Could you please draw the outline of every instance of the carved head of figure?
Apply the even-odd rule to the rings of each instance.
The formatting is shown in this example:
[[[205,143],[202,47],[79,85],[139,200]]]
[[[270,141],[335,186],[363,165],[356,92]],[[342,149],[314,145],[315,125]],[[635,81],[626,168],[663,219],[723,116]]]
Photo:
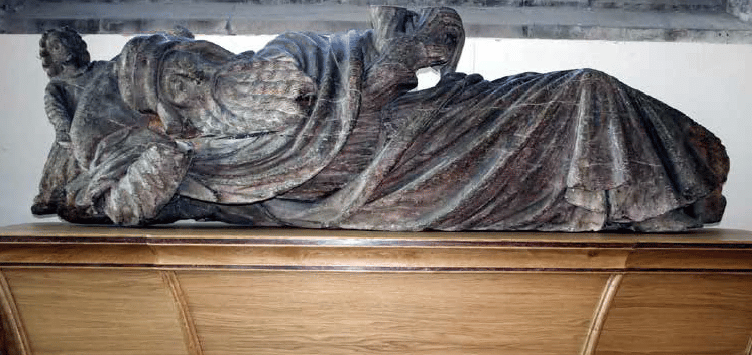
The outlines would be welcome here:
[[[405,8],[392,6],[378,6],[371,9],[371,23],[375,33],[375,45],[378,51],[383,54],[389,51],[399,51],[398,56],[405,58],[415,56],[419,56],[410,60],[417,62],[418,67],[433,67],[440,70],[442,74],[453,72],[458,64],[464,43],[465,35],[462,22],[458,13],[454,9],[443,7],[437,7],[425,8],[417,12],[412,11]],[[403,48],[393,48],[395,44]]]
[[[149,36],[137,37],[128,42],[118,58],[116,66],[119,90],[125,102],[132,108],[140,112],[158,115],[167,132],[172,134],[181,135],[192,130],[189,117],[185,117],[187,113],[178,113],[179,109],[189,113],[202,106],[210,99],[211,79],[220,63],[228,60],[234,54],[208,42],[193,40],[186,36],[175,36],[163,33]],[[212,65],[201,56],[201,50],[190,50],[197,46],[210,47],[215,53],[217,62]],[[164,71],[173,75],[163,75]]]
[[[49,78],[54,77],[72,75],[84,68],[90,63],[90,57],[86,44],[77,32],[67,27],[60,29],[54,29],[46,31],[42,36],[39,42],[39,55],[42,62],[42,66]]]
[[[442,74],[453,72],[457,67],[464,44],[465,35],[463,25],[460,16],[454,9],[443,7],[424,8],[420,13],[420,17],[417,26],[418,30],[416,34],[425,45],[427,57],[432,60],[431,65],[438,68]]]
[[[156,114],[164,125],[166,133],[176,137],[191,138],[197,135],[241,135],[274,130],[285,127],[305,114],[297,98],[314,91],[313,81],[297,68],[293,62],[284,59],[255,61],[246,54],[237,56],[214,43],[164,34],[134,38],[126,45],[118,59],[117,67],[119,89],[126,103],[137,111]]]

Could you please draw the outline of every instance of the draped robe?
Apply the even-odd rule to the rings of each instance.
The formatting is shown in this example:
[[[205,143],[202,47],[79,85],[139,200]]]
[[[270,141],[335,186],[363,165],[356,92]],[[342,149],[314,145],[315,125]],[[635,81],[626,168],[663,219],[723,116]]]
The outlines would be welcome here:
[[[325,36],[307,33],[291,33],[280,36],[248,59],[217,51],[219,86],[232,84],[232,91],[247,86],[251,61],[290,61],[316,84],[310,111],[296,120],[270,120],[268,125],[242,122],[237,114],[219,117],[192,136],[167,132],[156,132],[148,127],[148,113],[129,97],[135,70],[146,71],[147,79],[160,74],[126,65],[143,47],[125,48],[115,71],[120,75],[101,78],[103,85],[126,98],[118,103],[128,118],[102,124],[102,87],[85,94],[71,131],[82,136],[76,156],[85,172],[69,186],[66,218],[74,222],[107,221],[127,225],[162,223],[183,219],[215,220],[249,225],[390,230],[508,230],[525,229],[575,231],[625,229],[644,231],[684,230],[719,221],[726,201],[720,193],[728,171],[728,158],[718,138],[680,112],[600,71],[585,69],[545,73],[525,73],[488,81],[477,75],[445,72],[437,86],[419,91],[394,90],[415,85],[415,74],[401,63],[381,62],[379,28]],[[212,95],[225,106],[243,105],[243,100],[223,100]],[[164,117],[166,108],[152,109]],[[159,94],[147,100],[160,101]]]

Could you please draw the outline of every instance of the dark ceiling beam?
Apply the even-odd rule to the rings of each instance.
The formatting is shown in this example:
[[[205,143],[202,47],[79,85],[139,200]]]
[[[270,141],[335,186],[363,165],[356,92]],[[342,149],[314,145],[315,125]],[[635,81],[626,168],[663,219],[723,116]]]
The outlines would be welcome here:
[[[117,2],[95,1],[86,2],[41,0],[31,1],[5,0],[0,17],[0,33],[40,33],[49,28],[69,25],[86,34],[124,33],[128,34],[164,31],[182,25],[195,33],[234,35],[274,34],[287,31],[337,32],[355,28],[370,28],[366,0],[316,1],[299,0],[293,3],[272,0],[232,1],[175,0],[171,1],[121,0]],[[752,0],[482,0],[474,1],[450,0],[444,2],[454,6],[461,14],[469,37],[572,39],[629,41],[678,41],[724,43],[752,43],[752,23],[743,21],[744,7],[740,5],[737,16],[727,13],[728,1],[747,2]],[[390,1],[414,8],[437,2],[424,0]]]

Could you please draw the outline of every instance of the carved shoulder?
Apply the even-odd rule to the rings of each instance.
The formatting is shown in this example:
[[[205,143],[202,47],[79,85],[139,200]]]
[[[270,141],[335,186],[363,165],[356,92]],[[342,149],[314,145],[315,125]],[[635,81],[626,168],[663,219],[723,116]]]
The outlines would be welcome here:
[[[44,101],[45,105],[45,112],[49,121],[55,128],[58,133],[58,140],[60,140],[60,134],[68,135],[73,115],[75,111],[75,104],[71,99],[70,94],[65,89],[65,83],[61,81],[55,80],[48,83],[45,89]]]

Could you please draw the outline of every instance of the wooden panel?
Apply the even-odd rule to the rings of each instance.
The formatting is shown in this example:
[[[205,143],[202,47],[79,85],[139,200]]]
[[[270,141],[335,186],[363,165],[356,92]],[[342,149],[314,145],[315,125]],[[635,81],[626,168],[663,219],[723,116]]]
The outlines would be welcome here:
[[[23,324],[13,295],[4,275],[0,270],[0,315],[2,318],[0,321],[0,332],[5,333],[0,336],[0,344],[7,353],[22,355],[30,355],[31,353],[27,332]]]
[[[653,355],[664,354],[744,355],[752,329],[752,275],[670,274],[627,274],[615,299],[602,332],[596,354],[605,355],[649,354]]]
[[[0,244],[0,267],[38,266],[45,267],[115,267],[146,268],[150,267],[215,269],[220,268],[242,269],[277,268],[321,268],[329,270],[351,270],[355,268],[383,270],[378,268],[411,269],[438,268],[470,271],[474,269],[496,269],[500,271],[604,271],[608,272],[629,271],[675,271],[684,270],[697,272],[715,270],[742,272],[752,272],[752,249],[657,249],[595,248],[513,247],[365,247],[356,245],[344,246],[274,246],[160,245],[117,245],[99,244],[65,245],[45,244]]]
[[[61,223],[34,223],[0,227],[0,241],[18,243],[58,243],[62,242],[87,243],[153,243],[188,244],[210,240],[212,244],[262,244],[271,242],[275,245],[286,244],[300,244],[303,240],[315,245],[327,245],[358,244],[366,246],[377,240],[379,246],[386,246],[384,240],[397,245],[405,243],[422,246],[429,246],[433,243],[437,246],[452,246],[440,243],[449,242],[456,244],[484,242],[492,243],[485,247],[494,247],[494,243],[501,243],[502,246],[515,243],[554,247],[581,244],[588,246],[618,247],[661,246],[734,245],[744,244],[748,246],[752,243],[752,232],[743,230],[705,228],[682,233],[564,233],[525,231],[507,232],[381,232],[377,231],[301,229],[281,228],[271,229],[231,226],[226,224],[180,224],[142,228],[129,228]]]
[[[626,262],[626,268],[634,268],[651,269],[656,268],[679,269],[689,268],[700,269],[721,269],[752,270],[752,249],[742,249],[736,250],[732,249],[722,250],[707,248],[709,249],[684,249],[668,250],[644,249],[630,255]]]
[[[23,347],[24,345],[23,340],[16,338],[13,329],[14,325],[10,315],[4,309],[0,309],[0,354],[5,355],[29,355]]]
[[[18,269],[14,270],[3,270],[14,296],[23,322],[28,332],[33,355],[55,354],[100,355],[186,354],[185,346],[178,321],[178,313],[167,289],[157,271],[107,270],[53,270],[37,269],[27,270]]]
[[[745,231],[711,229],[681,234],[572,233],[568,234],[535,232],[455,232],[396,233],[365,231],[237,228],[233,227],[181,226],[173,228],[122,228],[57,224],[32,224],[0,228],[0,267],[92,267],[242,269],[289,269],[302,268],[339,271],[367,270],[382,271],[386,268],[395,271],[448,271],[593,271],[597,272],[646,271],[671,271],[698,272],[714,270],[729,272],[752,272],[752,233]]]
[[[466,269],[470,268],[531,269],[551,268],[556,269],[611,269],[623,267],[629,254],[629,250],[598,249],[514,248],[443,248],[332,246],[328,247],[306,246],[253,246],[179,245],[175,246],[153,245],[0,245],[0,266],[43,266],[140,267],[163,266],[177,268],[250,268],[255,269],[260,267],[281,268],[297,267],[304,268],[318,267],[340,269],[345,265],[349,270],[354,267],[369,268],[443,268]]]
[[[114,228],[57,224],[36,224],[0,228],[0,267],[7,283],[0,290],[3,315],[0,340],[12,349],[0,349],[0,354],[211,354],[335,354],[368,353],[417,354],[618,354],[695,354],[752,355],[752,232],[710,229],[686,234],[556,233],[499,232],[465,233],[401,233],[191,226],[163,228]]]
[[[311,268],[320,267],[337,269],[342,266],[349,268],[391,268],[395,269],[446,268],[459,270],[488,268],[501,269],[542,269],[546,268],[563,269],[603,269],[623,267],[630,251],[623,250],[575,249],[535,248],[466,248],[444,247],[439,248],[399,247],[364,247],[358,246],[336,247],[283,246],[271,247],[182,246],[176,247],[153,248],[155,254],[159,259],[160,265],[198,265],[215,266],[232,265],[236,266],[253,265],[259,266]]]
[[[178,275],[192,312],[205,354],[350,354],[354,353],[431,354],[575,354],[579,352],[586,337],[593,313],[609,274],[505,273],[349,273],[327,272],[269,272],[181,271]]]

